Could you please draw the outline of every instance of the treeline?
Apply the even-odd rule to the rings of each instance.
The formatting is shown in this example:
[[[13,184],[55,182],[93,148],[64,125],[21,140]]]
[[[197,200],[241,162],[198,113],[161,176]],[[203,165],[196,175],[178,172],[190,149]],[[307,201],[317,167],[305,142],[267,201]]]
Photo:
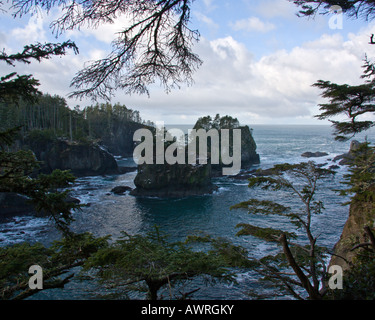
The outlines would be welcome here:
[[[37,102],[32,104],[28,102],[21,100],[16,103],[0,103],[0,129],[3,130],[20,126],[21,128],[20,132],[22,139],[31,132],[42,131],[50,135],[57,137],[64,137],[73,140],[97,139],[105,135],[111,135],[113,130],[113,124],[139,123],[150,126],[154,126],[153,122],[143,120],[140,116],[139,111],[130,109],[124,105],[117,103],[113,105],[109,103],[105,103],[88,106],[81,108],[77,106],[73,109],[69,108],[65,99],[56,95],[43,94],[39,98]]]

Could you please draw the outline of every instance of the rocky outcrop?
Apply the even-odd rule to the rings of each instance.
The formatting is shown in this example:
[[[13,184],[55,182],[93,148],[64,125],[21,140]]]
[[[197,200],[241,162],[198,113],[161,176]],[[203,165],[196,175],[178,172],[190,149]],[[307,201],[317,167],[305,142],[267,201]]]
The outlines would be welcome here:
[[[257,146],[255,141],[252,135],[251,129],[247,126],[242,126],[234,129],[241,129],[241,170],[245,170],[249,168],[254,165],[260,164],[260,156],[256,153]],[[217,165],[215,163],[212,167],[213,176],[222,176],[222,168],[226,166],[222,165],[223,164]]]
[[[256,153],[257,146],[250,129],[248,126],[239,127],[240,130],[241,128],[241,166],[244,170],[245,169],[253,165],[261,163],[260,162],[260,158],[259,154]]]
[[[354,153],[361,145],[361,143],[356,140],[353,140],[350,145],[350,148],[348,153],[345,153],[335,157],[333,160],[335,162],[339,161],[339,164],[342,165],[347,165],[352,161],[354,157]]]
[[[129,157],[133,156],[134,147],[134,143],[133,138],[135,131],[142,128],[150,128],[146,126],[139,123],[133,122],[127,122],[125,126],[123,122],[117,121],[113,121],[111,130],[111,134],[106,135],[101,137],[101,144],[105,146],[109,153],[120,156],[125,157]]]
[[[31,199],[26,196],[17,193],[9,192],[0,192],[0,219],[14,216],[27,215],[32,215],[37,214],[33,204],[29,200]],[[69,195],[65,198],[65,202],[79,204],[80,200]],[[44,212],[39,212],[38,215],[44,215]]]
[[[350,263],[352,263],[354,258],[357,254],[357,250],[352,250],[355,245],[368,242],[367,236],[364,229],[368,225],[372,230],[374,234],[375,230],[375,198],[368,202],[356,201],[355,197],[350,206],[348,219],[345,224],[340,238],[334,248],[334,256],[331,257],[330,265],[340,265],[344,270],[349,268]],[[373,190],[375,196],[375,186]]]
[[[0,192],[0,219],[11,216],[29,214],[35,214],[36,212],[32,204],[29,203],[27,197],[16,193],[4,192]]]
[[[138,166],[138,172],[134,182],[136,188],[131,193],[132,195],[153,197],[174,198],[192,196],[212,193],[216,188],[212,182],[212,177],[222,176],[223,172],[224,164],[212,164],[210,160],[210,153],[208,153],[207,164],[187,164],[189,159],[185,159],[185,164],[176,164],[172,165],[166,164],[145,164]],[[247,126],[237,127],[234,129],[241,129],[241,168],[248,168],[255,164],[259,164],[260,160],[259,156],[256,152],[256,144],[252,136],[251,129]],[[211,140],[207,140],[207,150],[211,150]],[[185,146],[185,151],[192,145]],[[199,152],[199,147],[197,143],[197,152]],[[233,148],[233,145],[229,145],[229,149]],[[221,141],[219,141],[219,149],[221,146]],[[218,154],[222,154],[220,148]],[[199,163],[198,157],[196,163]],[[153,163],[156,163],[155,158]]]
[[[124,194],[125,192],[132,191],[132,188],[128,186],[119,186],[115,187],[110,191],[115,194],[120,195]]]
[[[323,157],[328,155],[328,153],[324,152],[306,152],[301,155],[302,157],[311,158]]]
[[[331,260],[330,265],[340,265],[344,270],[348,268],[353,261],[358,251],[353,249],[354,246],[359,244],[368,242],[367,235],[365,231],[365,227],[369,227],[372,232],[375,233],[375,186],[371,186],[366,192],[366,197],[362,195],[355,195],[351,200],[349,211],[349,216],[344,226],[341,236],[334,249],[334,255]],[[354,140],[350,146],[350,151],[336,158],[336,161],[340,160],[340,165],[348,165],[354,158],[354,154],[362,144]]]
[[[56,139],[47,143],[42,143],[35,141],[31,141],[29,144],[30,149],[33,151],[37,159],[42,162],[40,171],[44,173],[49,173],[56,169],[65,170],[70,170],[76,177],[85,176],[112,174],[117,174],[119,171],[115,158],[109,153],[98,145],[91,143],[78,143],[60,139]]]
[[[130,193],[136,196],[170,198],[176,198],[206,194],[211,193],[216,189],[211,180],[211,169],[210,165],[205,165],[175,164],[176,165],[161,164],[163,165],[155,164],[150,165],[145,164],[138,166],[138,173],[134,181],[136,188]]]

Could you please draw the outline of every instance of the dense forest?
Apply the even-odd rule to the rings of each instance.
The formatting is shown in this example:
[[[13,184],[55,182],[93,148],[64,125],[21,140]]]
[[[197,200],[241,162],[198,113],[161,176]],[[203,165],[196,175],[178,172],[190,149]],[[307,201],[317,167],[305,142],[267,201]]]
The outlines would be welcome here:
[[[114,135],[115,124],[125,124],[136,123],[151,126],[155,125],[150,121],[142,120],[139,111],[128,108],[124,105],[117,103],[113,105],[109,103],[97,104],[82,108],[77,105],[74,109],[70,109],[65,99],[56,95],[43,94],[33,103],[21,99],[17,102],[6,102],[0,103],[0,130],[4,130],[16,127],[21,127],[20,132],[20,138],[24,139],[28,136],[43,133],[51,137],[61,137],[76,141],[99,140],[104,137]]]

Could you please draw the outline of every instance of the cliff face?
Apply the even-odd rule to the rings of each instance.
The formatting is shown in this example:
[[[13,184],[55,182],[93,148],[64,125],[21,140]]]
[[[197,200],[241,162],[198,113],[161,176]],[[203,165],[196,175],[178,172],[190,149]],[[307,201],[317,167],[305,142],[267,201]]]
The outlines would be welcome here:
[[[366,202],[360,201],[355,201],[355,197],[354,200],[350,206],[349,215],[348,219],[344,226],[342,234],[334,249],[335,256],[331,257],[330,265],[340,265],[344,270],[349,268],[348,262],[351,263],[357,252],[356,250],[351,250],[356,244],[368,242],[364,229],[365,226],[369,226],[375,232],[375,201],[370,201]],[[375,194],[375,188],[373,188],[374,196]]]
[[[252,135],[250,128],[247,126],[242,126],[235,129],[241,129],[241,169],[247,169],[256,164],[260,164],[260,158],[256,151],[257,147],[256,143]],[[221,176],[222,172],[223,164],[218,165],[214,164],[216,165],[212,165],[213,176]]]
[[[138,172],[134,182],[136,189],[130,193],[137,196],[174,197],[181,197],[198,195],[212,193],[215,189],[211,178],[223,175],[223,168],[227,165],[219,164],[211,164],[208,157],[208,164],[203,165],[181,164],[170,165],[168,164],[143,164],[138,166]],[[246,168],[252,165],[260,162],[259,156],[256,152],[256,144],[253,138],[249,126],[236,127],[241,130],[241,169]],[[210,150],[210,140],[206,140],[208,144],[207,149]],[[229,144],[230,150],[233,146]],[[197,144],[197,153],[199,148]],[[221,140],[219,144],[221,147]]]
[[[42,162],[41,167],[41,172],[45,173],[49,173],[56,169],[69,170],[77,177],[82,176],[109,174],[114,174],[118,173],[118,168],[117,163],[113,156],[101,148],[97,145],[86,143],[74,143],[64,140],[55,140],[47,143],[37,142],[35,141],[30,143],[30,149],[34,152],[37,159]]]
[[[111,154],[117,155],[125,157],[129,157],[133,156],[134,146],[133,136],[136,130],[143,128],[148,128],[140,123],[130,122],[125,125],[121,122],[115,121],[112,125],[111,135],[106,135],[101,137],[101,142]]]
[[[340,164],[346,164],[351,167],[350,182],[351,191],[356,193],[351,200],[348,219],[345,224],[339,241],[335,246],[334,253],[337,255],[332,257],[330,265],[340,265],[343,269],[347,269],[353,261],[359,250],[353,250],[354,246],[365,243],[369,243],[368,233],[369,231],[375,232],[375,196],[374,173],[374,151],[365,144],[354,141],[351,144],[349,153],[339,156]],[[370,229],[365,232],[364,227],[369,227]]]
[[[211,181],[211,169],[210,165],[183,165],[179,164],[171,165],[166,164],[160,165],[148,165],[144,164],[138,166],[138,173],[134,181],[136,188],[131,193],[132,195],[143,196],[176,198],[211,193],[215,190],[215,188]]]
[[[256,153],[256,149],[257,147],[256,143],[248,126],[245,126],[238,128],[241,129],[241,161],[242,167],[243,169],[247,168],[252,165],[260,163],[260,159],[259,154]]]

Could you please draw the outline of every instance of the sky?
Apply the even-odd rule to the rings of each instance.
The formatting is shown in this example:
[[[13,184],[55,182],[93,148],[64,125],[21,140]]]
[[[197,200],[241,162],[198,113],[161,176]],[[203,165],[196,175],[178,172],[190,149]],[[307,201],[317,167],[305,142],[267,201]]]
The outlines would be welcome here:
[[[201,37],[193,49],[203,61],[203,65],[194,73],[194,84],[190,86],[184,85],[167,93],[158,85],[150,87],[150,95],[126,95],[119,90],[110,102],[123,104],[132,109],[139,110],[143,119],[170,124],[194,124],[199,117],[218,114],[235,116],[243,124],[307,124],[320,125],[329,123],[313,117],[320,112],[317,104],[325,102],[320,96],[320,90],[311,86],[318,80],[327,80],[337,83],[360,84],[364,55],[375,59],[375,47],[368,44],[371,34],[375,32],[375,23],[350,19],[334,13],[312,19],[297,17],[298,8],[287,0],[195,0],[191,7],[191,28],[199,30]],[[1,76],[16,71],[21,74],[32,74],[41,82],[40,91],[64,97],[71,108],[77,105],[82,107],[96,103],[90,100],[67,99],[68,94],[72,91],[70,83],[75,74],[90,61],[105,57],[109,52],[116,33],[128,25],[125,17],[119,17],[114,24],[102,25],[95,29],[83,28],[66,32],[56,37],[49,25],[59,14],[58,7],[48,14],[26,15],[20,18],[14,18],[7,12],[0,12],[0,50],[5,50],[8,54],[21,51],[24,45],[37,42],[60,42],[70,39],[79,47],[79,54],[75,56],[72,51],[63,57],[56,57],[28,65],[18,64],[16,68],[0,65]]]

